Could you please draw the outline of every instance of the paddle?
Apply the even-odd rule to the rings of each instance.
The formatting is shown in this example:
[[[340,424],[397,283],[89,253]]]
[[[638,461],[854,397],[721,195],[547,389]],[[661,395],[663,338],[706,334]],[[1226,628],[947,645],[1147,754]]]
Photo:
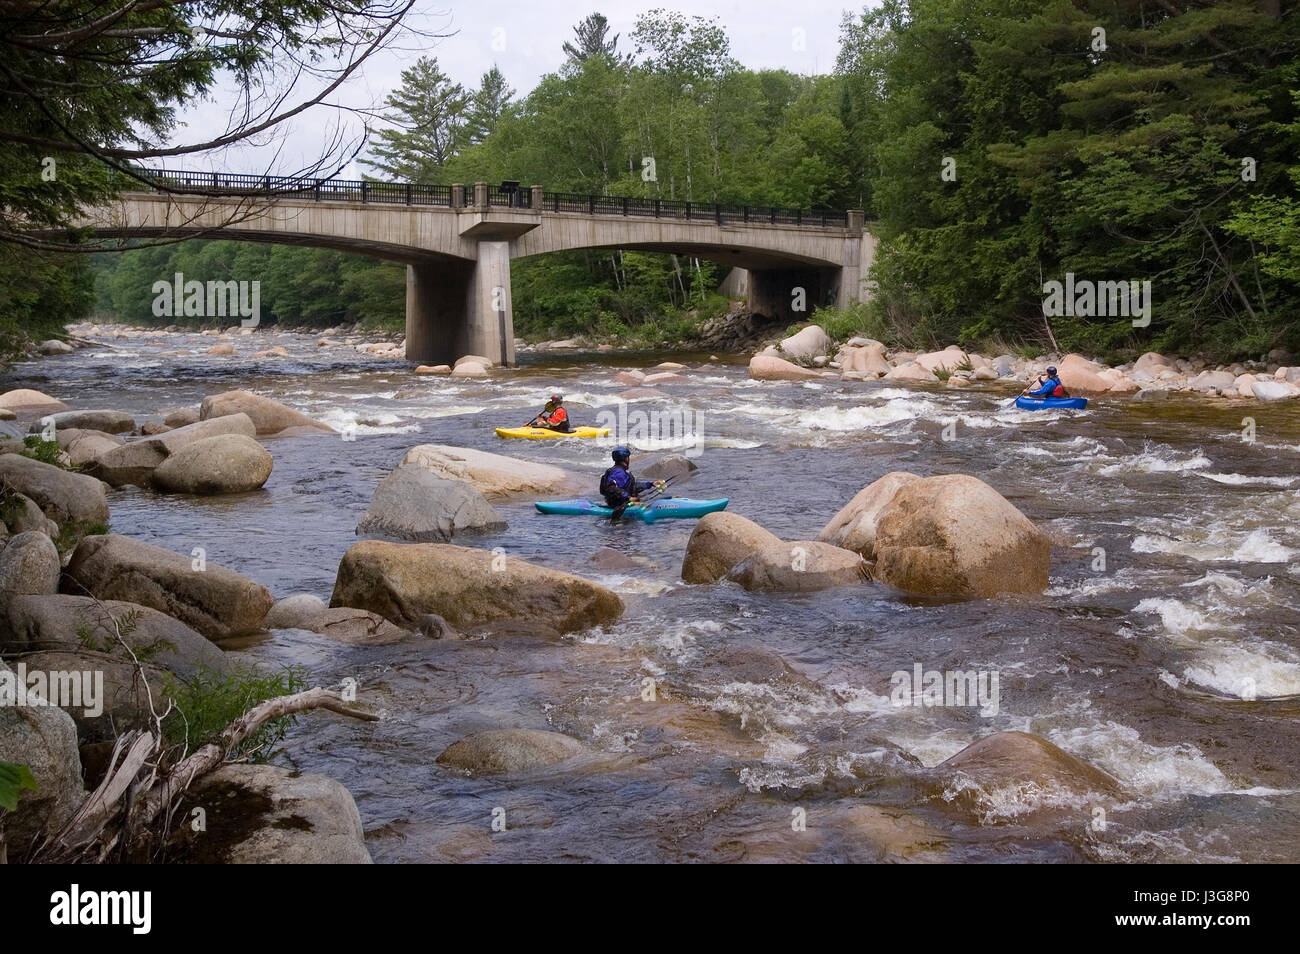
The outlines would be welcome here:
[[[638,505],[644,506],[663,495],[669,486],[683,475],[673,475],[662,480],[662,486],[653,488],[638,497]]]

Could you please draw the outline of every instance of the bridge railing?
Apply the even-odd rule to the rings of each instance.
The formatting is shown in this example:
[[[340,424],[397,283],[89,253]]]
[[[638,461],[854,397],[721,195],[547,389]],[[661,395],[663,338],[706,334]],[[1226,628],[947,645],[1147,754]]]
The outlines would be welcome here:
[[[425,184],[179,171],[162,169],[137,171],[163,189],[207,195],[310,198],[315,201],[337,201],[434,206],[450,208],[473,206],[475,192],[472,186],[459,187]],[[733,205],[717,203],[542,191],[540,211],[661,218],[715,223],[719,225],[779,225],[813,227],[847,227],[848,215],[845,211]],[[488,207],[532,208],[534,193],[526,186],[510,191],[499,186],[487,187]]]

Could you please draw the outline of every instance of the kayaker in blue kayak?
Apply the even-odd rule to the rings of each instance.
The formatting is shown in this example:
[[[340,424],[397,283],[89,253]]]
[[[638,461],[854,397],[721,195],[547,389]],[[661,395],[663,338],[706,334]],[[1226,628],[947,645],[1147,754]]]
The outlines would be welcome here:
[[[1039,375],[1037,379],[1038,387],[1034,390],[1027,389],[1021,393],[1028,397],[1041,398],[1069,398],[1068,393],[1063,385],[1055,367],[1050,365],[1046,370],[1046,377]]]
[[[662,490],[665,485],[664,481],[637,481],[629,470],[630,460],[630,450],[625,446],[618,446],[612,452],[614,465],[606,470],[600,478],[599,490],[607,506],[614,510],[611,520],[618,520],[628,505],[636,502],[638,494],[653,489]]]

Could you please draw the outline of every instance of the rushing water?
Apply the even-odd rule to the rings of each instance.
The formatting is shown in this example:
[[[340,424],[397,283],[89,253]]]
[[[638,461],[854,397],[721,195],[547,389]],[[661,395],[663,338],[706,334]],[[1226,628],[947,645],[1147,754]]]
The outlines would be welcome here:
[[[902,388],[854,382],[762,383],[747,380],[744,365],[689,355],[686,381],[662,385],[666,403],[699,413],[700,473],[679,492],[732,498],[730,508],[787,539],[810,539],[856,491],[888,471],[973,474],[992,485],[1055,539],[1050,589],[1045,595],[970,602],[915,601],[874,583],[800,595],[749,593],[732,584],[683,586],[678,573],[693,521],[619,525],[536,514],[530,503],[499,505],[507,531],[464,541],[593,578],[621,593],[629,609],[615,625],[556,641],[517,635],[466,641],[413,640],[387,647],[343,646],[304,631],[278,631],[244,650],[263,662],[305,665],[321,685],[353,676],[385,719],[374,724],[311,713],[290,732],[278,762],[336,778],[354,793],[376,861],[599,861],[870,860],[880,857],[861,806],[878,806],[928,827],[934,857],[948,860],[1293,861],[1300,859],[1300,495],[1300,407],[1292,403],[1103,400],[1083,414],[1008,409],[1004,390]],[[113,529],[184,553],[201,545],[210,561],[246,573],[281,597],[305,591],[329,599],[337,567],[376,484],[415,443],[445,443],[532,457],[591,474],[593,495],[609,449],[591,441],[501,442],[491,428],[524,423],[552,390],[562,390],[578,424],[618,397],[617,371],[665,356],[534,357],[488,381],[415,377],[404,363],[378,361],[301,336],[261,334],[256,347],[287,346],[290,360],[204,357],[213,339],[171,334],[14,366],[0,384],[44,389],[77,408],[114,407],[147,420],[229,388],[255,389],[356,435],[267,438],[275,469],[263,492],[215,499],[162,496],[133,488],[110,491]],[[1090,804],[1037,792],[1006,793],[972,807],[925,772],[978,737],[1010,728],[1037,733],[1114,775],[1132,796],[1096,828]],[[552,728],[585,741],[593,754],[549,770],[506,778],[469,779],[434,763],[448,743],[480,729],[514,727]],[[890,675],[919,663],[927,670],[989,670],[1000,674],[999,709],[892,706]],[[629,568],[610,571],[592,556],[607,546],[629,557]],[[507,832],[492,832],[492,811],[506,809]],[[792,809],[804,809],[808,831],[792,831]],[[641,699],[647,676],[660,686],[655,702]],[[1245,416],[1255,419],[1255,441],[1242,440]]]

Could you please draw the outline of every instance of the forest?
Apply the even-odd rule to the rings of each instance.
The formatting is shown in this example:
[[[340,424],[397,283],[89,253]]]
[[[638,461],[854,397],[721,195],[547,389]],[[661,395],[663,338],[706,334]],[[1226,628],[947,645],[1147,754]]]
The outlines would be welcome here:
[[[605,18],[594,13],[576,24],[561,68],[521,95],[493,65],[469,89],[447,77],[431,54],[406,69],[361,162],[374,179],[442,183],[513,180],[574,192],[820,208],[861,208],[881,243],[871,304],[811,317],[840,333],[860,331],[901,346],[1036,345],[1112,357],[1153,349],[1230,358],[1300,345],[1294,314],[1300,301],[1300,62],[1298,5],[1277,0],[1050,0],[887,0],[843,19],[838,62],[826,76],[748,69],[733,57],[726,29],[718,21],[659,9],[644,13],[628,36],[613,35]],[[100,255],[93,259],[95,311],[127,322],[159,321],[150,314],[151,283],[174,272],[262,280],[263,309],[283,324],[325,326],[347,321],[394,330],[402,325],[404,274],[401,266],[320,250],[210,240]],[[714,290],[727,270],[704,261],[656,254],[591,251],[514,262],[512,275],[516,334],[532,338],[580,335],[650,345],[688,338],[693,324],[724,308]],[[1112,317],[1044,316],[1044,285],[1068,273],[1095,280],[1151,282],[1151,320],[1144,328]],[[76,270],[43,264],[53,317],[92,307]],[[6,322],[22,322],[24,303],[5,299]]]

